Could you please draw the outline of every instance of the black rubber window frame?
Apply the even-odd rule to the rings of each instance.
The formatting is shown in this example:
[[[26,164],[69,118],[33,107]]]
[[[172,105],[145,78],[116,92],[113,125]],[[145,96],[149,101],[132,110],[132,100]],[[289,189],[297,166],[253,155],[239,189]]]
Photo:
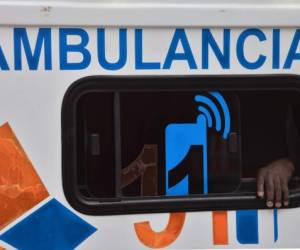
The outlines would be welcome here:
[[[61,117],[62,125],[62,169],[63,189],[66,197],[69,203],[73,208],[82,213],[92,215],[103,215],[126,214],[167,212],[194,211],[230,210],[245,209],[266,209],[265,201],[257,198],[254,193],[244,194],[235,193],[217,194],[213,194],[206,196],[197,196],[175,197],[139,198],[122,200],[118,199],[107,199],[103,200],[85,197],[78,192],[76,186],[76,168],[75,145],[76,141],[75,130],[75,105],[80,97],[86,93],[96,91],[111,91],[115,92],[122,91],[148,91],[167,90],[171,91],[194,90],[201,88],[209,90],[289,90],[300,91],[300,77],[293,75],[243,75],[229,76],[224,76],[91,76],[79,79],[70,86],[65,95],[63,100]],[[290,203],[289,208],[300,207],[300,189],[290,191]],[[120,185],[117,177],[116,179],[116,185]],[[118,131],[116,138],[118,141]]]

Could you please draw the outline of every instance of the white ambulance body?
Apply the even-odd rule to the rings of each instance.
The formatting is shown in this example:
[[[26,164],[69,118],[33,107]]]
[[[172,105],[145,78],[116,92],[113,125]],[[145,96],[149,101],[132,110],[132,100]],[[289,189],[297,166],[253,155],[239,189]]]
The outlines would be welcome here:
[[[300,223],[299,192],[296,178],[290,192],[290,208],[266,209],[264,202],[256,198],[255,179],[248,178],[250,191],[240,190],[242,179],[240,138],[240,115],[243,111],[233,92],[242,91],[288,95],[300,89],[300,31],[300,2],[289,0],[283,1],[267,0],[261,1],[219,0],[209,1],[179,0],[101,1],[95,0],[25,1],[0,1],[0,231],[0,249],[148,249],[155,248],[180,249],[235,248],[265,248],[300,247],[298,227]],[[192,185],[192,172],[185,173],[184,178],[171,180],[170,171],[180,164],[184,156],[179,147],[189,143],[187,137],[192,141],[186,148],[200,150],[200,185],[198,189]],[[234,156],[227,174],[218,177],[218,166],[212,171],[209,132],[223,135],[224,140],[228,138],[230,151]],[[196,110],[200,102],[206,100],[206,107],[213,109],[210,100],[219,101],[217,108],[222,110],[219,125],[215,110],[210,114],[195,116],[191,121],[177,108],[192,95]],[[149,154],[150,173],[146,176],[143,167],[135,172],[147,159],[147,149]],[[152,132],[141,132],[141,137],[129,135],[138,130],[140,122]],[[157,129],[156,119],[165,120],[165,114],[171,114],[163,127]],[[172,104],[182,115],[176,116],[176,112],[167,113]],[[153,142],[157,135],[166,145]],[[216,189],[225,178],[223,191]],[[187,134],[181,137],[174,136],[179,131]],[[191,131],[201,130],[199,137]],[[231,127],[226,128],[226,124],[231,118]],[[102,164],[102,156],[110,164]],[[139,146],[131,146],[141,140]]]

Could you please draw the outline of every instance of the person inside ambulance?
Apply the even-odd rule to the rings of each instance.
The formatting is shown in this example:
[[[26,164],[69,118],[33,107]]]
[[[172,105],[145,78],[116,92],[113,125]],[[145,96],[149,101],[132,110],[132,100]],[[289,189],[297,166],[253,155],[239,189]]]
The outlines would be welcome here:
[[[296,114],[299,109],[300,95],[291,91],[228,91],[223,93],[230,107],[232,118],[231,131],[241,135],[241,162],[239,158],[239,152],[231,153],[228,141],[222,140],[222,136],[212,130],[209,131],[208,140],[208,165],[209,193],[225,193],[235,192],[239,187],[241,179],[256,178],[257,182],[257,196],[265,200],[268,207],[281,207],[289,205],[289,183],[292,177],[299,174],[300,162],[300,118]],[[164,195],[164,168],[158,166],[163,166],[165,162],[164,157],[164,133],[166,125],[176,122],[183,123],[193,123],[198,114],[197,105],[194,101],[194,93],[181,94],[177,96],[173,94],[157,95],[154,104],[152,95],[144,93],[135,98],[135,102],[131,102],[132,96],[123,96],[128,112],[123,112],[123,126],[127,128],[122,138],[123,148],[123,165],[121,181],[124,196]],[[185,166],[196,165],[201,165],[198,158],[190,155],[190,151],[184,162]],[[195,193],[203,193],[202,189]],[[184,166],[176,169],[186,169]],[[136,101],[142,105],[136,105]],[[178,175],[183,174],[179,170]],[[181,179],[180,175],[175,178]]]
[[[266,200],[267,207],[280,207],[289,205],[289,182],[293,176],[299,175],[300,161],[300,118],[295,114],[299,113],[299,94],[297,93],[276,91],[271,93],[263,92],[240,92],[239,95],[241,104],[242,126],[242,151],[243,177],[253,176],[253,167],[257,171],[257,196]]]

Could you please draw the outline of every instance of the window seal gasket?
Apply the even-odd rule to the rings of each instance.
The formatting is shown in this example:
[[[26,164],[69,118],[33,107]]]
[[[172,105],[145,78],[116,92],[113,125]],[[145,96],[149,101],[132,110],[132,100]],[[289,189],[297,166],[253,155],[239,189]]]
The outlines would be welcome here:
[[[75,113],[75,104],[82,95],[86,93],[101,90],[101,92],[142,91],[158,91],[162,90],[175,91],[184,91],[202,88],[206,90],[212,89],[225,90],[243,90],[248,89],[271,90],[295,90],[300,91],[300,77],[296,75],[228,75],[206,76],[175,76],[161,75],[159,76],[90,76],[82,78],[74,82],[67,90],[63,100],[61,117],[62,125],[61,129],[62,133],[62,169],[63,189],[67,200],[73,208],[82,213],[92,215],[103,215],[126,214],[170,212],[193,211],[228,210],[245,209],[266,209],[265,201],[257,198],[255,194],[231,193],[205,196],[167,197],[129,199],[109,201],[109,199],[98,200],[85,198],[76,190],[76,175],[74,159],[74,144],[76,140],[74,113]],[[290,203],[289,208],[300,206],[300,192],[292,192],[290,196]],[[142,79],[143,83],[139,83]]]

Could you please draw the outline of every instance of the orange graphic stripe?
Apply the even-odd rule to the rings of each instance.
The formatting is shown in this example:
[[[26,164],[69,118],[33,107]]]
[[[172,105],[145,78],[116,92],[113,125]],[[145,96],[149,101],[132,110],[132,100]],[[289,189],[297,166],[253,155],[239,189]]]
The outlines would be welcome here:
[[[4,250],[6,249],[0,246],[0,250]]]
[[[0,229],[3,229],[7,225],[49,196],[48,192],[37,174],[34,168],[9,125],[8,123],[7,123],[0,127],[0,216]]]
[[[227,211],[214,211],[213,213],[212,211],[213,225],[213,241],[214,245],[227,245],[228,243],[228,220]]]
[[[162,231],[160,232],[154,232],[151,228],[149,221],[142,222],[134,224],[135,230],[138,237],[141,242],[145,245],[151,248],[163,248],[169,245],[175,241],[178,237],[179,236],[184,225],[185,219],[185,213],[170,213],[167,227]]]

